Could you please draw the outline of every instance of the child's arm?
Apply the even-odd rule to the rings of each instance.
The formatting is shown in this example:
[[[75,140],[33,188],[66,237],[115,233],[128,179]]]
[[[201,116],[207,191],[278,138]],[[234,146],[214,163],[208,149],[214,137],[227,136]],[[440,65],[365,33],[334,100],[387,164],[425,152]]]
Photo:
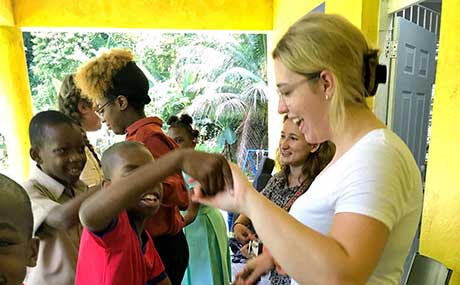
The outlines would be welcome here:
[[[231,185],[232,181],[230,168],[225,160],[222,156],[193,151],[192,150],[180,149],[182,150],[172,151],[156,160],[135,170],[130,174],[120,179],[117,183],[113,183],[109,186],[99,191],[86,200],[81,206],[79,215],[82,224],[89,230],[95,232],[104,230],[120,212],[128,206],[138,201],[140,196],[149,188],[153,185],[158,184],[173,173],[177,173],[182,169],[199,180],[203,188],[204,194],[207,191],[219,191],[224,189],[224,180]]]
[[[83,202],[100,187],[95,188],[93,187],[86,192],[78,195],[72,199],[64,203],[65,204],[55,206],[49,213],[44,221],[43,225],[49,226],[55,229],[62,230],[66,230],[76,225],[79,221],[78,216],[80,207]]]
[[[192,223],[193,223],[197,216],[200,205],[199,203],[192,202],[191,201],[188,209],[184,217],[185,225],[186,226],[187,226]]]

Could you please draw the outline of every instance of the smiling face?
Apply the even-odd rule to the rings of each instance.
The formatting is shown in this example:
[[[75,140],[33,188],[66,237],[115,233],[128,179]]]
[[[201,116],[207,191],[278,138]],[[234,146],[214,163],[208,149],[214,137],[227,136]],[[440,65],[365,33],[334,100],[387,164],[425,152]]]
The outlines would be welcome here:
[[[0,285],[15,285],[22,284],[26,274],[26,267],[35,267],[38,250],[38,240],[31,237],[31,229],[28,229],[24,219],[28,218],[32,219],[31,212],[28,216],[24,210],[24,205],[20,203],[16,203],[10,199],[6,199],[4,196],[0,198]],[[0,189],[1,192],[5,189]]]
[[[281,133],[279,144],[279,156],[281,164],[288,166],[296,166],[303,165],[309,154],[311,150],[311,145],[305,140],[304,135],[300,132],[298,127],[290,119],[286,119],[283,125],[283,129]]]
[[[305,135],[305,139],[311,143],[320,143],[330,138],[329,119],[328,120],[329,107],[321,77],[325,74],[322,71],[319,79],[315,78],[311,79],[290,70],[279,59],[275,59],[275,75],[278,89],[280,94],[278,108],[280,114],[287,114],[298,126],[301,132]]]
[[[126,176],[139,167],[149,163],[154,160],[149,150],[143,146],[133,146],[121,148],[116,153],[112,154],[111,163],[113,165],[110,176],[110,183],[115,182],[121,178]],[[159,209],[163,194],[161,184],[153,185],[150,189],[145,189],[145,192],[140,196],[138,201],[129,207],[127,209],[128,213],[132,214],[137,217],[144,218],[153,216]]]
[[[78,180],[86,162],[85,144],[80,128],[73,124],[62,123],[58,124],[44,126],[44,131],[45,137],[41,146],[33,147],[31,150],[32,159],[36,161],[41,170],[61,183],[66,186],[73,186]]]

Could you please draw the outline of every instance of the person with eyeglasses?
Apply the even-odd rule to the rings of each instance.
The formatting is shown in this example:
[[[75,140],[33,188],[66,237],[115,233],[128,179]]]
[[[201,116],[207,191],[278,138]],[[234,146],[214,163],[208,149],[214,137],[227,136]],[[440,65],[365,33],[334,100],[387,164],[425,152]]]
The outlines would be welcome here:
[[[81,174],[80,179],[89,187],[98,187],[102,182],[103,175],[100,160],[97,152],[86,136],[86,132],[91,132],[99,130],[101,127],[101,120],[96,111],[96,106],[94,102],[86,96],[82,95],[80,89],[74,84],[74,74],[71,74],[64,77],[58,96],[58,110],[63,113],[75,121],[81,128],[85,144],[85,150],[87,158],[87,161]]]
[[[393,132],[377,119],[366,103],[366,98],[375,94],[378,83],[383,81],[382,67],[378,65],[378,52],[370,47],[361,31],[342,16],[326,14],[309,13],[292,25],[277,44],[273,52],[275,75],[279,96],[278,112],[294,120],[309,143],[316,144],[330,140],[336,145],[336,151],[331,161],[314,180],[307,191],[294,202],[288,213],[279,208],[252,187],[247,178],[237,166],[231,164],[233,184],[232,190],[214,189],[196,189],[191,200],[234,212],[239,212],[250,218],[258,235],[268,252],[248,263],[236,280],[236,284],[254,284],[261,274],[275,267],[282,269],[293,279],[291,284],[350,284],[395,285],[400,283],[404,263],[420,220],[422,204],[422,182],[419,169],[407,145]],[[205,179],[205,173],[200,173],[196,180]]]
[[[161,130],[163,121],[157,117],[147,117],[143,109],[151,100],[148,95],[149,85],[146,76],[134,61],[132,52],[124,49],[113,49],[90,60],[79,68],[75,76],[76,85],[81,89],[82,93],[93,99],[97,104],[97,111],[110,130],[119,135],[126,134],[126,141],[137,141],[143,143],[156,159],[177,148],[177,144]],[[167,273],[173,285],[181,283],[188,263],[189,251],[186,239],[182,229],[185,224],[179,210],[187,210],[189,203],[189,196],[182,175],[178,172],[170,176],[163,181],[164,192],[163,201],[157,213],[146,222],[145,228],[153,238],[154,243],[163,262]]]

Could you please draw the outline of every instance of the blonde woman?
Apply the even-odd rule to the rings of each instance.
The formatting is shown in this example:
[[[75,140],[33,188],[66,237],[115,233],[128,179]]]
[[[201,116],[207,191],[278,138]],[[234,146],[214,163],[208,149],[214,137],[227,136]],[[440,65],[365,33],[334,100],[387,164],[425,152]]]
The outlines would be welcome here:
[[[232,165],[234,190],[221,192],[214,197],[208,196],[218,190],[204,189],[203,193],[195,192],[194,200],[228,210],[242,213],[250,218],[260,238],[273,257],[266,258],[261,262],[250,263],[240,275],[237,283],[244,284],[252,283],[264,272],[278,264],[295,280],[294,284],[399,284],[404,261],[408,252],[420,218],[422,201],[422,186],[420,173],[411,153],[402,140],[377,119],[366,104],[365,98],[375,94],[377,66],[377,51],[370,48],[361,32],[343,17],[335,15],[308,14],[295,23],[280,40],[273,52],[276,80],[279,93],[278,113],[285,113],[295,121],[309,143],[319,143],[329,140],[335,144],[336,152],[331,162],[316,178],[307,192],[296,200],[288,213],[278,208],[261,194],[254,190],[241,171]],[[196,179],[206,181],[203,173]]]

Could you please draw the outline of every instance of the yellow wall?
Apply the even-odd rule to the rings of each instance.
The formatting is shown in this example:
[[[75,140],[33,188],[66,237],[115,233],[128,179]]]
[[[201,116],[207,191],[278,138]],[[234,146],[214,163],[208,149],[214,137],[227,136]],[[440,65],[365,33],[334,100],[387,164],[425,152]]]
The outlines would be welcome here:
[[[11,0],[0,0],[0,26],[14,26],[14,20],[12,7]]]
[[[332,13],[339,14],[345,17],[361,30],[370,42],[372,46],[376,47],[378,42],[379,6],[379,0],[350,0],[346,1],[340,0],[327,0],[326,3],[326,13]]]
[[[69,1],[55,0],[13,0],[14,12],[17,25],[23,27],[96,27],[131,28],[190,29],[262,30],[271,30],[273,17],[273,2],[269,0],[234,1],[230,0],[202,0],[198,1],[188,0],[145,0],[141,1],[125,0],[112,1],[102,0]]]
[[[457,36],[458,31],[455,27],[460,27],[460,0],[443,0],[441,23],[439,54],[437,67],[436,84],[428,164],[420,247],[421,253],[436,258],[454,270],[453,278],[450,284],[460,284],[460,147],[460,81],[457,76],[460,72],[460,65],[455,63],[460,63],[460,43]]]
[[[27,74],[27,69],[21,31],[14,27],[0,27],[0,96],[1,132],[5,136],[8,150],[10,169],[13,178],[21,180],[27,177],[29,170],[29,156],[28,123],[32,116],[32,108],[29,84]]]

